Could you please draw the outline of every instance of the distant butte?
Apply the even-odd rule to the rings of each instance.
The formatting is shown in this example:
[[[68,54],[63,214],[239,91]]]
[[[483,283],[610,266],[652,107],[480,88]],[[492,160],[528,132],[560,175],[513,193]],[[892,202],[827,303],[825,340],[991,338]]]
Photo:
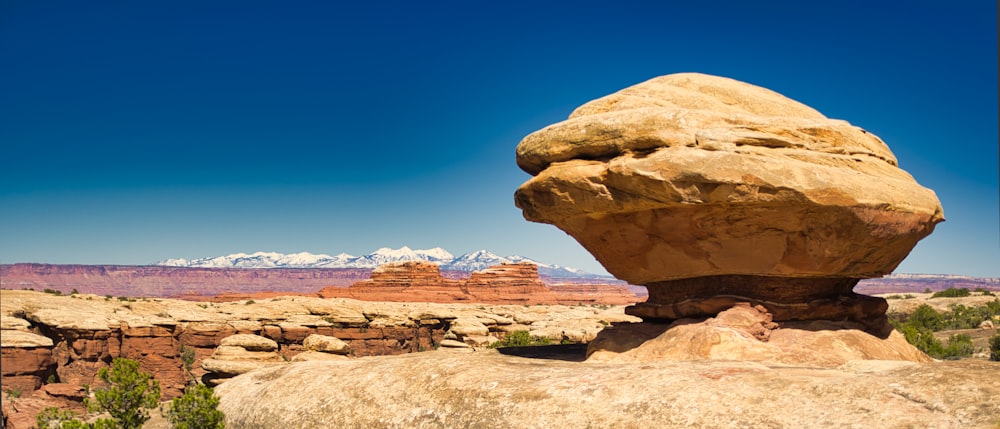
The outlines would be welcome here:
[[[409,261],[382,265],[373,271],[370,279],[357,282],[347,288],[329,287],[323,289],[317,294],[323,298],[349,298],[369,301],[449,303],[454,302],[472,302],[494,304],[602,304],[617,305],[632,304],[642,300],[623,285],[605,284],[559,284],[547,285],[539,278],[537,265],[529,263],[502,264],[474,272],[466,279],[451,279],[443,277],[437,264],[423,261]]]

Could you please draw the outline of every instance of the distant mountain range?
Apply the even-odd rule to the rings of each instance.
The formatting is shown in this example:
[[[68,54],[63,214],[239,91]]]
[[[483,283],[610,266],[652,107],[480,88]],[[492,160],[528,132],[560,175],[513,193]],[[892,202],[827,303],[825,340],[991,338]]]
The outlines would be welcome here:
[[[351,268],[372,269],[389,262],[417,261],[421,260],[438,263],[442,271],[479,271],[491,266],[506,263],[529,262],[538,265],[540,275],[550,277],[610,279],[612,277],[590,273],[574,268],[544,263],[516,255],[502,257],[486,250],[480,250],[464,254],[457,257],[440,247],[422,250],[414,250],[404,246],[398,249],[384,247],[362,256],[355,256],[344,253],[334,256],[304,252],[287,254],[273,252],[237,253],[228,255],[188,260],[183,258],[169,259],[154,263],[160,266],[212,268]]]

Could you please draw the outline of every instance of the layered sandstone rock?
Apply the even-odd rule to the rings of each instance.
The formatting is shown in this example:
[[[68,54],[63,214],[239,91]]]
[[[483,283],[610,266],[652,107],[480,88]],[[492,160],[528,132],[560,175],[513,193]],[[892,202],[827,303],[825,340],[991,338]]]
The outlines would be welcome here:
[[[160,380],[163,399],[177,397],[190,378],[201,379],[208,373],[202,364],[220,347],[249,333],[274,343],[280,356],[301,360],[341,356],[315,350],[345,350],[331,339],[323,348],[308,338],[335,338],[343,342],[354,356],[371,356],[426,351],[445,343],[445,336],[450,334],[463,345],[485,345],[515,330],[525,330],[536,336],[548,336],[553,342],[590,340],[609,323],[640,320],[623,314],[622,307],[592,306],[546,306],[369,302],[356,300],[285,297],[249,302],[207,303],[160,299],[120,300],[91,295],[59,296],[39,292],[0,290],[3,364],[2,390],[19,389],[26,395],[54,375],[57,381],[78,385],[97,386],[96,374],[118,356],[139,360],[141,368]],[[189,373],[181,357],[186,353],[194,357]],[[467,323],[485,327],[485,331],[471,332]]]
[[[248,334],[238,334],[223,339],[220,345],[210,357],[201,362],[201,367],[213,374],[205,380],[211,384],[219,384],[232,377],[258,369],[270,366],[286,364],[286,360],[278,353],[278,344],[274,341],[260,336]]]
[[[835,368],[855,360],[870,360],[928,362],[933,360],[909,344],[899,332],[894,331],[884,340],[862,330],[864,326],[851,322],[814,321],[810,322],[789,322],[779,326],[762,306],[753,307],[745,302],[721,312],[716,316],[703,321],[681,320],[671,324],[643,323],[614,326],[601,332],[588,346],[588,361],[645,362],[665,360],[687,361],[700,360],[750,361],[789,365]]]
[[[813,109],[767,89],[724,78],[690,73],[658,77],[582,105],[567,120],[528,135],[517,148],[518,166],[535,176],[519,188],[514,199],[528,220],[553,224],[577,239],[616,277],[649,288],[649,300],[629,312],[652,320],[710,316],[743,301],[764,305],[779,320],[853,320],[882,335],[887,334],[884,301],[855,295],[852,290],[858,279],[887,275],[944,216],[934,192],[922,187],[898,165],[890,150],[879,138],[844,121],[829,119]]]
[[[355,283],[348,288],[330,287],[322,289],[317,295],[325,298],[340,297],[373,301],[412,302],[435,302],[439,303],[462,302],[509,304],[596,304],[619,305],[637,303],[641,299],[624,286],[607,284],[597,285],[578,284],[549,287],[540,279],[537,265],[529,263],[502,264],[472,273],[467,279],[452,279],[442,276],[437,264],[424,261],[409,261],[382,265],[374,270],[370,279]]]
[[[55,374],[56,364],[52,356],[53,341],[49,338],[20,330],[9,330],[5,329],[0,332],[0,376],[2,376],[4,389],[11,389],[23,392],[29,392],[40,388],[47,377]]]

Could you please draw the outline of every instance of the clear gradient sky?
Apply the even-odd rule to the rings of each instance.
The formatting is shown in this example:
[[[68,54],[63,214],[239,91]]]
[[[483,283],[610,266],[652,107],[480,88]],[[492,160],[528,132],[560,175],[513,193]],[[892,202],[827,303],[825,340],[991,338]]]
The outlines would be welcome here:
[[[3,0],[0,4],[0,263],[146,264],[172,257],[192,258],[258,251],[365,254],[379,247],[444,248],[457,255],[482,248],[603,273],[601,267],[581,246],[553,226],[528,223],[513,205],[513,191],[529,177],[515,166],[514,148],[523,136],[563,119],[578,105],[658,75],[692,71],[726,76],[766,87],[873,132],[887,142],[905,170],[940,196],[948,220],[914,250],[896,272],[1000,276],[998,161],[997,9],[993,0],[785,2],[711,1],[420,2],[126,1]]]

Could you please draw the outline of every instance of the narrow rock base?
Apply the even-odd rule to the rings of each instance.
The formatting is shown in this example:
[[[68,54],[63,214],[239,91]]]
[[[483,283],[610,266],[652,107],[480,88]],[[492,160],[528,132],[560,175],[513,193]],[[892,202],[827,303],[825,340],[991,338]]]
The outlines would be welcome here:
[[[704,318],[713,316],[742,302],[763,306],[775,321],[810,321],[817,320],[854,322],[861,325],[865,331],[881,338],[887,338],[892,329],[885,315],[888,305],[884,299],[854,293],[852,290],[859,280],[851,278],[790,278],[736,275],[724,275],[648,283],[649,297],[647,301],[626,308],[626,313],[650,321],[671,321],[689,318]]]
[[[866,332],[866,327],[856,322],[820,320],[775,322],[766,307],[743,302],[707,319],[683,319],[668,323],[647,322],[636,324],[618,324],[602,331],[588,346],[588,361],[636,361],[730,360],[762,362],[773,364],[834,368],[853,360],[880,360],[928,362],[933,360],[908,343],[902,335],[894,331],[882,337]]]

